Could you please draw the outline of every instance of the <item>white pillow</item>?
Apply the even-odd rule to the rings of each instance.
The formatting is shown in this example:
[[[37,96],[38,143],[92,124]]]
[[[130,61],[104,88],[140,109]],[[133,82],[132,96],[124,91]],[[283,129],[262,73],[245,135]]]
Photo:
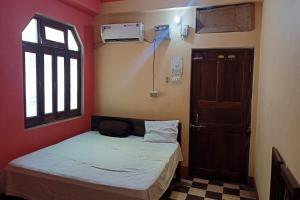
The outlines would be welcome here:
[[[150,142],[167,143],[176,143],[177,139],[178,131],[178,126],[179,120],[171,120],[169,121],[145,121],[145,130],[144,141]]]

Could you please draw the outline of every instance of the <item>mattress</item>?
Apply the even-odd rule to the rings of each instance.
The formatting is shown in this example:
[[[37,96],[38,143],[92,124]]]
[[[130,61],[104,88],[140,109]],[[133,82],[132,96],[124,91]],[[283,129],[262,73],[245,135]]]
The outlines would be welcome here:
[[[103,136],[94,131],[90,131],[59,143],[18,158],[10,162],[4,171],[2,179],[6,194],[18,196],[28,199],[37,200],[46,200],[50,199],[65,200],[69,199],[76,200],[80,200],[84,199],[89,200],[109,199],[114,200],[140,199],[149,200],[159,199],[169,186],[179,161],[183,161],[180,147],[178,143],[156,143],[144,142],[142,137],[130,136],[127,138],[115,138]]]

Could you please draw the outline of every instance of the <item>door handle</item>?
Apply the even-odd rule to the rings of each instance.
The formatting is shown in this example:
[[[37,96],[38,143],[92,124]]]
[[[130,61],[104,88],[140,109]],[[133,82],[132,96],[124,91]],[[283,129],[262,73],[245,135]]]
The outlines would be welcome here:
[[[201,125],[202,124],[199,125],[190,124],[190,128],[207,128],[209,126]]]

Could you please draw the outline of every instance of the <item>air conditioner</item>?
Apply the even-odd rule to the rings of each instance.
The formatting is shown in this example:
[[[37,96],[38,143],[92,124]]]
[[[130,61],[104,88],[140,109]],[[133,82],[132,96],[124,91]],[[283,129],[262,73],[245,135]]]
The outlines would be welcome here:
[[[101,36],[103,43],[114,42],[121,42],[134,41],[138,41],[142,42],[144,39],[144,27],[142,23],[125,23],[123,24],[113,24],[101,25]]]

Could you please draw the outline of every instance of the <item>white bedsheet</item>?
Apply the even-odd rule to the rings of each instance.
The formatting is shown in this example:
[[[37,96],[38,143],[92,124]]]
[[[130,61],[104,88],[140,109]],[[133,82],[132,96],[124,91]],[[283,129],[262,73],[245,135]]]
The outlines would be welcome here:
[[[142,137],[131,136],[127,138],[114,138],[103,136],[96,132],[91,131],[69,139],[57,144],[21,157],[10,162],[4,173],[5,189],[8,194],[21,196],[26,198],[39,200],[56,199],[108,199],[145,199],[150,200],[159,198],[167,188],[177,167],[178,162],[182,160],[182,154],[178,143],[154,143],[144,142]],[[62,187],[67,190],[68,195],[64,194]],[[37,184],[26,187],[26,183],[31,184]],[[75,196],[70,195],[71,192]],[[36,188],[41,188],[40,191]],[[82,189],[82,194],[79,190]]]

